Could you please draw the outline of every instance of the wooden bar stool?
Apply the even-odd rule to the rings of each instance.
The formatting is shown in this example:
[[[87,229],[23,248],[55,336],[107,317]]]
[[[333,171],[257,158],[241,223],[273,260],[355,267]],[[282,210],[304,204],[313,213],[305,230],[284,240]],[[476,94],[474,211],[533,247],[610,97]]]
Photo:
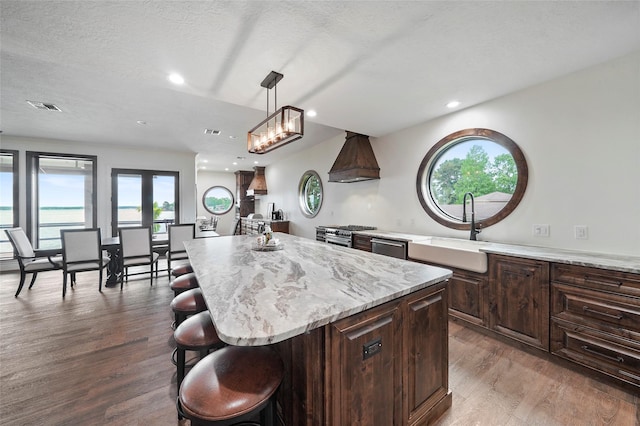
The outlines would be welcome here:
[[[175,267],[171,269],[171,273],[174,277],[178,277],[182,275],[194,272],[192,266],[188,263],[184,264],[182,264]]]
[[[189,315],[194,315],[203,311],[208,310],[200,288],[195,288],[183,292],[176,296],[172,301],[170,305],[175,317],[175,323],[176,329]]]
[[[224,344],[220,339],[215,329],[209,311],[203,311],[188,318],[181,323],[176,329],[174,333],[174,338],[177,348],[177,388],[179,389],[185,374],[186,364],[186,351],[196,351],[200,353],[200,359],[204,358],[208,354],[210,350],[222,347]]]
[[[179,416],[191,419],[191,426],[226,426],[248,421],[256,417],[259,412],[261,426],[275,426],[276,422],[275,396],[284,374],[283,362],[278,354],[269,346],[253,347],[227,346],[208,355],[194,366],[184,379],[180,388],[177,403]]]
[[[183,292],[194,288],[198,288],[199,284],[197,279],[195,273],[191,272],[191,273],[184,274],[177,277],[170,283],[170,287],[173,291],[175,296]]]

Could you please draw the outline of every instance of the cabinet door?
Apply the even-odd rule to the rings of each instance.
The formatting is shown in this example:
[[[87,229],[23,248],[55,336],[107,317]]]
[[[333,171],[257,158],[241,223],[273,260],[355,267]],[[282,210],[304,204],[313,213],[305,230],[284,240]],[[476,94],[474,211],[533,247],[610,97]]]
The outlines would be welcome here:
[[[329,397],[331,401],[333,417],[329,423],[336,425],[360,425],[383,426],[402,424],[402,322],[399,304],[392,302],[344,319],[330,325],[331,355],[331,387],[333,393]]]
[[[489,327],[497,332],[533,346],[547,350],[549,349],[549,267],[547,262],[536,261],[505,256],[489,255],[489,269],[490,273],[489,286],[490,309],[489,316]]]
[[[405,378],[406,409],[409,425],[430,423],[439,413],[434,413],[431,409],[444,398],[448,396],[448,322],[447,293],[444,283],[436,288],[429,288],[408,296],[405,308],[404,323],[404,340],[406,373]]]
[[[355,234],[353,236],[353,247],[357,249],[370,252],[372,251],[371,242],[371,237],[367,235],[363,235]]]
[[[487,286],[487,277],[483,274],[476,274],[459,270],[453,270],[453,275],[449,280],[448,292],[449,306],[449,312],[451,316],[485,327],[487,326],[486,312],[488,304],[486,300]]]

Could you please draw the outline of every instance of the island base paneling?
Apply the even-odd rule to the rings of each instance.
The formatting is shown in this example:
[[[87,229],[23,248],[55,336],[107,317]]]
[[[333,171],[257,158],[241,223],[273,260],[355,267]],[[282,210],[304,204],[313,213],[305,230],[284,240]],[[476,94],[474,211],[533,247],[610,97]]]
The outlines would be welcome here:
[[[279,414],[282,425],[345,425],[358,424],[374,426],[402,425],[407,426],[431,424],[451,406],[452,396],[448,388],[448,354],[447,283],[443,282],[277,344],[277,348],[285,362],[285,377],[279,393]]]

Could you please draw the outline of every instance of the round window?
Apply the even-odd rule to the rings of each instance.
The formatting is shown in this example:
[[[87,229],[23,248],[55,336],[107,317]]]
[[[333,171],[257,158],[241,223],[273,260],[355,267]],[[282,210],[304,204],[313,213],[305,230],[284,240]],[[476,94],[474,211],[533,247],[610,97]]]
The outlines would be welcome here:
[[[300,208],[304,216],[311,218],[317,215],[322,205],[323,195],[323,189],[321,179],[317,172],[313,170],[309,170],[303,174],[300,180],[298,194],[299,192],[299,202]]]
[[[222,186],[214,186],[206,190],[202,199],[204,208],[210,213],[216,215],[222,215],[230,211],[234,204],[234,195],[230,190]]]
[[[482,228],[495,224],[511,213],[521,201],[527,185],[528,177],[528,169],[524,155],[518,146],[508,137],[498,132],[487,129],[466,129],[448,135],[431,148],[424,158],[419,168],[417,178],[417,191],[420,202],[426,212],[439,223],[452,229],[469,229],[469,223],[473,207],[477,227]],[[466,199],[467,205],[462,204]]]

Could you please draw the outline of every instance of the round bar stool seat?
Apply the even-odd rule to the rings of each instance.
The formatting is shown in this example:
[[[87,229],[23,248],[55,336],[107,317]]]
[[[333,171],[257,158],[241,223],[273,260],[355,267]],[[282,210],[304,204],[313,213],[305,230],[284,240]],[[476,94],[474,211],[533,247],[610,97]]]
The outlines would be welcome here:
[[[200,289],[195,287],[194,289],[188,290],[181,293],[175,297],[170,304],[171,308],[175,315],[175,324],[177,328],[188,316],[197,314],[198,313],[207,310],[207,307]]]
[[[194,366],[184,379],[180,388],[177,404],[180,414],[191,420],[192,425],[220,426],[233,424],[251,419],[260,413],[261,424],[265,426],[275,425],[275,396],[284,374],[283,362],[278,354],[268,346],[254,347],[227,346],[208,355]]]
[[[215,329],[209,311],[203,311],[188,318],[181,323],[176,329],[174,333],[174,338],[177,348],[177,388],[179,389],[185,374],[186,364],[186,351],[196,351],[200,352],[200,359],[204,358],[211,349],[222,347],[224,344],[220,339]]]
[[[191,272],[191,273],[184,274],[177,277],[170,283],[170,287],[173,291],[175,296],[183,292],[194,288],[198,288],[199,284],[197,279],[195,273]]]
[[[194,272],[192,266],[188,263],[184,264],[182,264],[172,268],[171,273],[174,277],[178,277],[182,275]]]

